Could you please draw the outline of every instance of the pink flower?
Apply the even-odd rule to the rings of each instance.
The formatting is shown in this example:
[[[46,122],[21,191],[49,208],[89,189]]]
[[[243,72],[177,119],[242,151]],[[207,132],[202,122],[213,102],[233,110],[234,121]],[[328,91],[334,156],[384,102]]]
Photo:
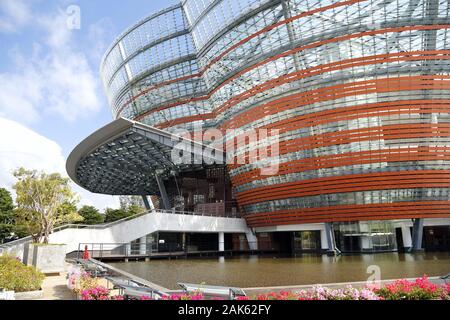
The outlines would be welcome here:
[[[190,295],[186,294],[173,294],[171,295],[162,299],[165,300],[175,300],[173,301],[182,300],[204,300],[204,296],[201,294]]]
[[[102,286],[98,286],[98,287],[86,289],[81,292],[81,296],[82,300],[109,300],[109,289],[106,288]]]

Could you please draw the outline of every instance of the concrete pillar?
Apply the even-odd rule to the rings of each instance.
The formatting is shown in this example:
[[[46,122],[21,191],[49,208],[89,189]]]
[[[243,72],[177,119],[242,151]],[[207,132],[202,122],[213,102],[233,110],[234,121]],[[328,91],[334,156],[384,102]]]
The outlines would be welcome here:
[[[329,248],[328,244],[326,229],[324,229],[320,231],[321,233],[321,246],[322,250],[323,250],[327,251]]]
[[[183,251],[187,252],[187,241],[186,239],[187,237],[186,233],[183,233],[182,236],[182,247]]]
[[[131,254],[131,243],[127,243],[125,246],[125,254],[126,256],[130,256]]]
[[[142,255],[146,255],[147,253],[147,238],[146,236],[139,239],[139,254]]]
[[[222,232],[220,232],[219,235],[219,252],[224,252],[225,250],[225,234]]]
[[[239,235],[239,249],[240,251],[244,251],[245,249],[245,239],[243,235]]]
[[[404,249],[407,251],[411,250],[412,246],[412,240],[410,228],[406,225],[402,225],[401,227],[403,243]]]
[[[423,219],[415,219],[414,221],[412,239],[412,251],[419,251],[423,250],[422,248],[423,228]]]

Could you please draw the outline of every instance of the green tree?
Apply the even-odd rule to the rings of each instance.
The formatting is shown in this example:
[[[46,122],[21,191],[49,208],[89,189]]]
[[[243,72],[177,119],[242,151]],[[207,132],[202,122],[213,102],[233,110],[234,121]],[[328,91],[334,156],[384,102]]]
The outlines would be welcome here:
[[[145,208],[142,207],[138,205],[130,205],[127,209],[128,214],[131,216],[135,215],[140,214],[146,211]]]
[[[14,205],[12,197],[10,192],[4,188],[0,188],[0,243],[3,243],[6,237],[10,236],[13,231],[14,221]]]
[[[70,201],[66,201],[59,206],[58,211],[58,216],[59,218],[55,225],[56,226],[60,226],[66,224],[81,222],[83,221],[83,217],[78,214],[77,209],[77,202],[76,200],[72,200]]]
[[[141,207],[144,211],[145,209],[145,205],[143,201],[142,197],[138,196],[120,196],[119,198],[120,204],[120,208],[126,210],[133,206],[134,207]]]
[[[105,218],[99,211],[99,210],[92,206],[83,206],[83,207],[79,209],[78,214],[83,217],[84,220],[82,222],[83,224],[90,225],[102,224],[104,222],[104,218]]]
[[[105,222],[108,223],[114,222],[128,217],[132,215],[133,214],[129,211],[124,209],[113,209],[107,208],[105,211]]]
[[[77,199],[70,186],[68,178],[64,178],[58,173],[49,174],[42,172],[20,168],[13,173],[17,180],[14,186],[17,196],[17,215],[18,223],[22,225],[32,237],[36,243],[42,242],[47,244],[49,240],[49,236],[53,228],[58,225],[79,220],[75,204]]]

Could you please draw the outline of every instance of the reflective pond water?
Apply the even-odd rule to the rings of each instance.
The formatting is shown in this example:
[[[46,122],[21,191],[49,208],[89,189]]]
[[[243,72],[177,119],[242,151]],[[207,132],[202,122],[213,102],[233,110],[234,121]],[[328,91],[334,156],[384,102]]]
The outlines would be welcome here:
[[[295,258],[248,256],[227,258],[164,260],[154,260],[147,262],[109,263],[120,269],[170,289],[178,289],[177,283],[181,282],[214,285],[233,286],[245,288],[254,287],[285,286],[364,281],[371,275],[366,272],[369,266],[375,265],[380,267],[382,280],[391,279],[420,277],[425,274],[429,276],[440,276],[450,273],[450,253],[429,253],[407,254],[387,253],[368,255],[361,255],[332,257],[313,255],[305,255]]]

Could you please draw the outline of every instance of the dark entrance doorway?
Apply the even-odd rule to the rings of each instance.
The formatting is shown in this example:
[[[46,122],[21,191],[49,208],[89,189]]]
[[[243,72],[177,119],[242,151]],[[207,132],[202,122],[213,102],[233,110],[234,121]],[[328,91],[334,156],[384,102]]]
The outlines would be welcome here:
[[[197,233],[190,233],[192,234],[187,234],[187,240],[186,238],[188,249],[188,251],[192,252],[193,251],[216,251],[219,249],[218,246],[218,234],[211,234],[203,233],[205,234]]]
[[[291,232],[275,232],[272,239],[273,243],[273,248],[278,251],[284,253],[292,253],[293,251],[293,233]]]
[[[406,251],[404,246],[402,230],[401,228],[396,228],[396,239],[398,248],[398,252],[404,253]]]
[[[433,227],[424,227],[424,247],[426,251],[450,251],[450,226],[437,226]]]
[[[361,252],[360,237],[358,236],[348,235],[346,235],[342,237],[343,247],[345,251],[352,252]]]

